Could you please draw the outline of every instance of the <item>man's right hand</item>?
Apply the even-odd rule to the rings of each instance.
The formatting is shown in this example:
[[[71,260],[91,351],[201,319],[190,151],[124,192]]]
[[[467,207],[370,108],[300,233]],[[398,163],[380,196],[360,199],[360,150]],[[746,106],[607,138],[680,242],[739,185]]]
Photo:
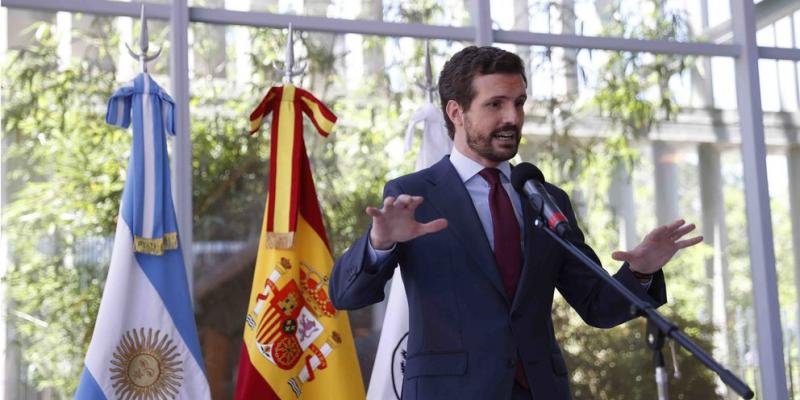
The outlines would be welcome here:
[[[375,250],[386,250],[391,248],[395,243],[408,241],[423,235],[439,231],[447,227],[448,223],[446,219],[442,218],[425,223],[420,223],[415,220],[415,209],[425,200],[420,196],[411,196],[403,194],[396,197],[390,196],[384,199],[383,207],[379,209],[370,206],[366,208],[366,214],[372,217],[372,228],[370,232],[370,243]]]

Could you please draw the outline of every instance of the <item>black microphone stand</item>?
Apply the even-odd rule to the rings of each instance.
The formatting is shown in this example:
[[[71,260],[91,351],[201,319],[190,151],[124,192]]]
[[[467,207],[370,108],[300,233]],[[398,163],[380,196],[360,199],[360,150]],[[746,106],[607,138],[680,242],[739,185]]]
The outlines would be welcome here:
[[[662,350],[665,340],[665,335],[659,328],[648,319],[646,341],[648,346],[653,352],[653,358],[655,369],[655,379],[657,386],[658,400],[666,400],[669,398],[668,393],[668,376],[666,371],[664,358]]]
[[[570,242],[562,238],[546,226],[541,218],[541,207],[535,212],[534,226],[541,229],[568,251],[631,303],[631,314],[645,317],[648,321],[647,344],[653,351],[653,355],[656,366],[656,380],[659,387],[659,399],[666,400],[667,392],[667,375],[664,369],[664,358],[661,351],[665,337],[672,339],[692,354],[702,363],[718,375],[722,381],[743,398],[752,399],[754,394],[750,387],[730,371],[726,369],[698,346],[679,329],[676,325],[656,311],[654,307],[634,294],[620,282],[615,279],[599,265]]]

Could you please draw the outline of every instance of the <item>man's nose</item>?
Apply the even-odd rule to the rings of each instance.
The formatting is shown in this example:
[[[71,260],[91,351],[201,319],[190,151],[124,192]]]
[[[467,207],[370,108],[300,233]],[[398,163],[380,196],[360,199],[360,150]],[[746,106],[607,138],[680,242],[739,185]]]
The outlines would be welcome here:
[[[524,113],[521,108],[512,104],[503,108],[502,117],[502,124],[512,124],[518,127],[522,121],[524,117]]]

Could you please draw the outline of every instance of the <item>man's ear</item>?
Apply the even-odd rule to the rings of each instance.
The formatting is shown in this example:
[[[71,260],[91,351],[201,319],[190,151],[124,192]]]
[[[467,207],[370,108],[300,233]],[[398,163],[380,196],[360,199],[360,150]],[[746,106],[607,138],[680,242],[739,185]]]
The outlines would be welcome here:
[[[449,100],[446,106],[446,112],[448,116],[454,125],[459,127],[463,126],[463,111],[460,105],[454,100]]]

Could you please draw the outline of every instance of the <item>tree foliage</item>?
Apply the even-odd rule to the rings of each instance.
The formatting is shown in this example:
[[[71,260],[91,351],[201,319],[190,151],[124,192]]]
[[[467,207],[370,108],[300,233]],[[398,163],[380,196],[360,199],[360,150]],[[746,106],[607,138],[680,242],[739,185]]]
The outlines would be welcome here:
[[[645,343],[646,322],[641,318],[609,330],[595,329],[575,325],[569,321],[572,317],[564,307],[556,307],[554,314],[554,323],[559,327],[567,365],[571,371],[571,388],[575,399],[613,400],[618,399],[658,399],[655,381],[655,370],[652,353]],[[712,399],[717,397],[713,373],[676,345],[675,352],[677,357],[673,358],[669,344],[665,344],[663,351],[667,371],[669,375],[669,394],[671,399]],[[709,348],[711,344],[711,326],[686,319],[675,313],[669,313],[668,317],[674,321],[703,348]],[[676,364],[681,377],[675,378],[673,374],[676,368]]]
[[[100,283],[105,278],[106,267],[92,259],[114,230],[125,173],[124,166],[131,139],[125,131],[111,128],[104,123],[105,104],[114,87],[107,77],[113,75],[111,51],[117,44],[114,39],[98,42],[97,56],[74,60],[68,65],[59,65],[53,26],[42,22],[34,26],[36,42],[28,49],[11,53],[4,68],[3,162],[7,173],[4,178],[9,202],[3,213],[3,232],[9,244],[10,265],[5,280],[11,305],[10,322],[15,328],[17,344],[22,348],[24,360],[32,366],[30,375],[39,388],[50,387],[69,393],[74,389],[82,368],[85,346],[91,335],[100,299]],[[97,24],[109,24],[109,20],[98,20]]]

